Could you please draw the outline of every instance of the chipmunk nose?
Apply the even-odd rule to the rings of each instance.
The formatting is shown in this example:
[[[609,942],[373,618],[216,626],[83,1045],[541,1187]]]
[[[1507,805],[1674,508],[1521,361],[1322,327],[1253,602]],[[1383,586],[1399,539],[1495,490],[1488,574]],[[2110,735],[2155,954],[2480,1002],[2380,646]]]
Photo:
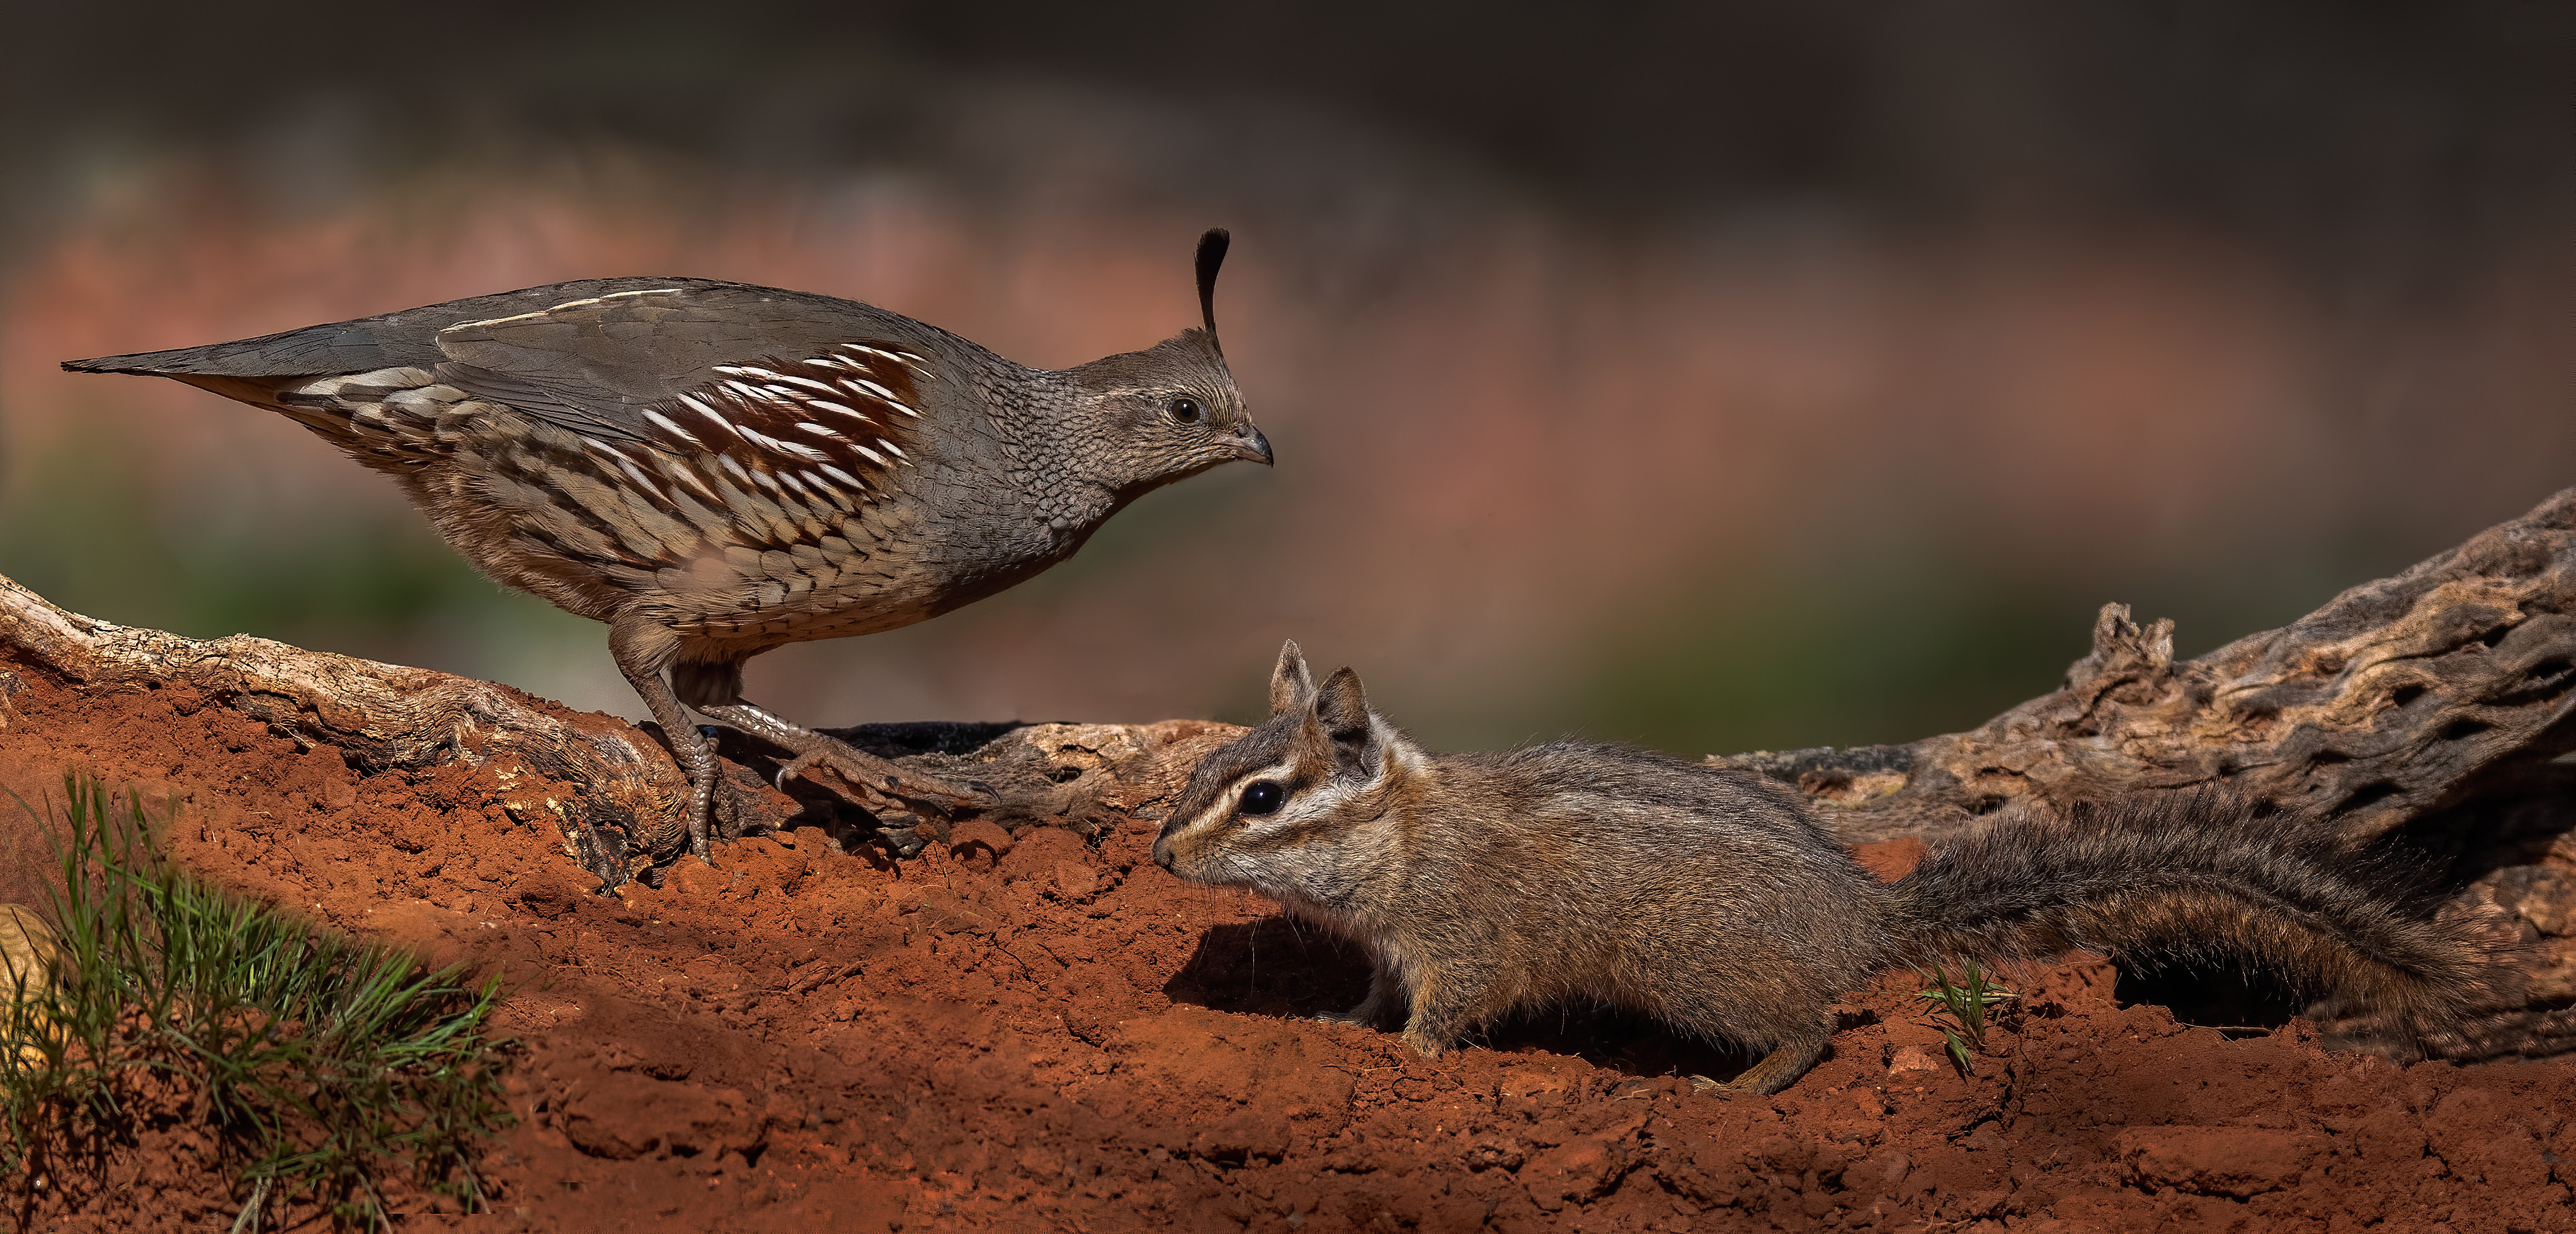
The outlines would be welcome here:
[[[1169,843],[1168,837],[1158,837],[1152,851],[1152,857],[1156,864],[1168,871],[1172,868],[1174,858]]]

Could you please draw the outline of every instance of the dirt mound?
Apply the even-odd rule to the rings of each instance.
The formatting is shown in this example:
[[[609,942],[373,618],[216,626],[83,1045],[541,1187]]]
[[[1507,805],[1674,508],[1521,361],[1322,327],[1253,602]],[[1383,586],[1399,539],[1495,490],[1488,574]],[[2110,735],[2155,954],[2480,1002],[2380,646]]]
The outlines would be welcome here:
[[[493,767],[358,777],[333,749],[305,746],[177,687],[92,698],[20,668],[0,726],[0,783],[32,799],[78,767],[180,804],[173,850],[202,874],[350,929],[504,967],[521,986],[502,1023],[527,1049],[510,1082],[520,1121],[486,1162],[500,1226],[552,1229],[1411,1229],[2230,1228],[2576,1229],[2576,1067],[2564,1061],[2460,1069],[2323,1053],[2300,1022],[2265,1031],[2181,1026],[2160,1006],[2119,1004],[2112,965],[2095,960],[2010,974],[2026,997],[1970,1079],[1948,1069],[1903,980],[1853,994],[1829,1059],[1780,1097],[1695,1096],[1685,1076],[1746,1065],[1619,1016],[1563,1014],[1506,1025],[1484,1046],[1426,1063],[1386,1034],[1300,1018],[1358,1001],[1367,970],[1343,944],[1292,927],[1256,898],[1183,886],[1146,860],[1155,822],[1119,818],[1088,839],[1064,828],[968,826],[911,860],[843,850],[821,824],[730,844],[713,870],[682,860],[663,884],[595,896],[550,826],[514,817]],[[7,1197],[23,1228],[200,1229],[235,1208],[177,1124],[79,1174]],[[0,899],[29,899],[41,840],[17,816],[0,825]],[[1864,855],[1886,869],[1911,862],[1901,842]]]

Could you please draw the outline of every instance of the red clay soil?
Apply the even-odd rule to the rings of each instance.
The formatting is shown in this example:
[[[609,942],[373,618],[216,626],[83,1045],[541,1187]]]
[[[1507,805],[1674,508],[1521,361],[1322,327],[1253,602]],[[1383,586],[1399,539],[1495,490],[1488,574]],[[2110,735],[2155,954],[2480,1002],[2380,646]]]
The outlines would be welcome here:
[[[1902,980],[1853,994],[1829,1060],[1777,1098],[1695,1096],[1683,1076],[1743,1066],[1615,1017],[1565,1014],[1509,1026],[1480,1047],[1425,1062],[1385,1034],[1303,1018],[1357,1001],[1366,967],[1347,947],[1288,925],[1262,900],[1183,886],[1146,860],[1154,824],[1129,820],[1091,844],[1065,829],[1032,828],[895,862],[872,850],[847,855],[812,827],[723,846],[714,870],[684,859],[664,884],[595,896],[551,829],[513,820],[490,768],[369,776],[178,688],[83,699],[24,669],[0,730],[0,784],[34,798],[74,767],[181,802],[172,848],[195,871],[349,929],[503,967],[519,986],[502,1026],[527,1046],[509,1080],[519,1121],[486,1158],[494,1213],[462,1219],[402,1196],[420,1226],[708,1231],[1413,1229],[2576,1230],[2576,1067],[2564,1061],[2455,1068],[2322,1053],[2302,1022],[2254,1036],[2179,1025],[2161,1006],[2118,1004],[2112,966],[2097,959],[2010,974],[2026,996],[1969,1079],[1946,1067]],[[29,1229],[223,1229],[240,1205],[207,1166],[205,1137],[182,1120],[149,1128],[138,1146],[56,1179],[8,1181],[8,1212]],[[0,897],[27,898],[31,873],[0,870]],[[1909,860],[1902,850],[1864,853],[1881,867]],[[0,841],[30,850],[23,818]]]

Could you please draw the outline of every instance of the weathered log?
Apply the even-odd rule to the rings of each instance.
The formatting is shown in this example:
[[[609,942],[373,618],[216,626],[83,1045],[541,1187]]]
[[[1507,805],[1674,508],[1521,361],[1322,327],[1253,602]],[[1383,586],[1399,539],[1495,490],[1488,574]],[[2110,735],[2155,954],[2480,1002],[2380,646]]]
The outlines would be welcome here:
[[[81,691],[106,693],[188,686],[305,747],[331,747],[362,774],[452,763],[500,763],[513,790],[503,803],[514,815],[551,818],[573,858],[609,886],[653,874],[680,851],[686,780],[655,735],[610,716],[579,712],[502,685],[429,670],[384,664],[243,635],[207,640],[117,625],[66,611],[0,576],[0,732],[10,725],[11,666],[47,674]],[[1175,720],[1157,725],[882,724],[837,732],[867,749],[987,781],[1011,803],[998,821],[1094,829],[1153,809],[1176,794],[1198,756],[1235,729]],[[719,747],[727,763],[718,821],[729,836],[809,822],[878,833],[904,854],[947,834],[944,822],[883,828],[862,808],[867,799],[821,773],[791,796],[768,785],[783,754],[727,731]]]
[[[2374,837],[2477,795],[2482,775],[2550,760],[2576,746],[2576,567],[2576,490],[2570,488],[2530,512],[2394,577],[2352,588],[2289,627],[2250,636],[2195,660],[2174,662],[2170,620],[2139,628],[2124,604],[2106,605],[2097,618],[2092,653],[2070,667],[2063,688],[2009,710],[1979,728],[1902,745],[1739,755],[1730,760],[1799,784],[1856,840],[1938,835],[2021,797],[2058,802],[2135,790],[2226,781],[2248,795],[2335,821],[2356,839]]]
[[[675,827],[687,780],[653,739],[611,717],[571,711],[508,687],[448,674],[305,650],[247,634],[201,641],[155,630],[124,627],[65,611],[0,576],[0,655],[27,669],[45,672],[84,692],[141,691],[179,683],[197,688],[213,703],[244,713],[303,746],[334,747],[354,767],[367,772],[499,759],[517,763],[534,781],[532,798],[557,820],[577,861],[601,877],[622,882],[660,833]],[[0,671],[0,729],[10,722],[5,703],[13,683]]]
[[[2176,663],[2169,621],[2139,627],[2121,604],[2102,609],[2091,654],[2070,668],[2064,686],[1972,730],[1902,745],[1755,753],[1724,759],[1798,785],[1855,842],[1945,835],[2015,800],[2040,808],[2138,790],[2220,783],[2312,816],[2357,840],[2396,838],[2447,860],[2459,910],[2480,913],[2523,943],[2519,991],[2439,1051],[2462,1059],[2576,1050],[2576,832],[2576,676],[2576,488],[2401,575],[2348,590],[2305,620]],[[514,813],[551,815],[574,858],[609,885],[650,872],[677,853],[682,777],[651,733],[486,682],[299,649],[247,636],[201,641],[77,617],[0,578],[0,728],[7,726],[11,665],[90,691],[144,690],[181,682],[299,742],[335,748],[361,771],[504,760]],[[1237,731],[1222,725],[1177,720],[1154,725],[879,725],[837,731],[863,748],[999,788],[1007,806],[955,833],[969,843],[977,826],[1151,826],[1179,791],[1196,759]],[[729,732],[718,743],[727,768],[719,818],[729,835],[811,823],[903,854],[952,835],[949,824],[870,814],[864,795],[827,781],[770,788],[779,753]]]

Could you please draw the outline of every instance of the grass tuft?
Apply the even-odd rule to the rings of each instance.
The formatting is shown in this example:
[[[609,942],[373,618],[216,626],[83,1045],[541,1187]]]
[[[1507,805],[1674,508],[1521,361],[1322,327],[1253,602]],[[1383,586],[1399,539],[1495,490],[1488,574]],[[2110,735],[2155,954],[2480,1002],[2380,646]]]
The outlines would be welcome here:
[[[140,1118],[181,1105],[212,1131],[237,1195],[250,1197],[235,1230],[255,1229],[270,1202],[315,1201],[343,1225],[390,1226],[385,1183],[404,1177],[479,1209],[484,1191],[474,1166],[484,1140],[511,1119],[499,1081],[511,1045],[487,1034],[501,992],[497,977],[475,985],[459,965],[430,971],[407,952],[355,940],[190,878],[165,858],[137,797],[118,803],[97,780],[67,775],[64,816],[38,815],[53,833],[60,873],[46,906],[53,943],[37,950],[37,972],[0,971],[8,1001],[0,1016],[0,1179],[12,1180],[20,1213],[30,1212],[40,1189],[88,1156],[134,1141]]]
[[[1962,981],[1953,982],[1941,964],[1936,961],[1928,972],[1918,967],[1916,972],[1935,985],[1914,995],[1926,1001],[1934,1026],[1941,1032],[1949,1055],[1963,1076],[1973,1075],[1973,1055],[1984,1052],[1989,1009],[2018,996],[1996,982],[1972,960],[1964,962]]]

